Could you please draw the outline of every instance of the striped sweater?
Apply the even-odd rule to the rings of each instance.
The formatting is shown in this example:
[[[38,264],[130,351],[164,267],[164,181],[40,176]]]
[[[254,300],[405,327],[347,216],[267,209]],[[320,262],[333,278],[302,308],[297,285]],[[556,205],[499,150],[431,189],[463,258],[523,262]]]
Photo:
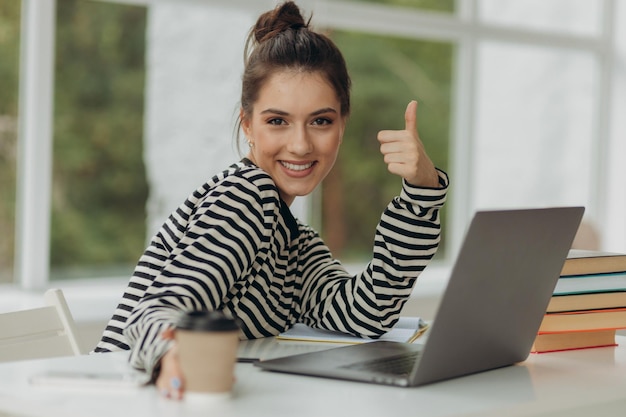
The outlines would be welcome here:
[[[439,211],[445,200],[448,182],[446,174],[440,171],[440,189],[414,187],[404,181],[402,191],[386,208],[376,229],[372,259],[363,272],[353,276],[337,261],[316,232],[293,217],[269,175],[245,159],[214,177],[194,192],[165,222],[140,259],[125,291],[94,352],[131,350],[130,361],[134,367],[151,372],[172,342],[159,337],[163,330],[173,326],[182,312],[201,309],[220,310],[240,320],[242,338],[250,339],[276,335],[299,322],[315,327],[340,331],[375,339],[395,324],[419,274],[436,252],[440,238]]]

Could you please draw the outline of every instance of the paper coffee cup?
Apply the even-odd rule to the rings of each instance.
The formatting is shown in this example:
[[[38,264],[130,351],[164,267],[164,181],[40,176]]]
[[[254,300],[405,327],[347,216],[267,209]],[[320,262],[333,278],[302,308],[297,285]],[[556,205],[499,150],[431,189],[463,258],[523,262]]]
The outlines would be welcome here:
[[[180,363],[185,382],[185,391],[192,393],[227,393],[231,391],[234,383],[234,371],[239,341],[239,329],[235,320],[219,312],[212,312],[199,311],[188,313],[181,317],[177,325],[175,336],[177,343]]]

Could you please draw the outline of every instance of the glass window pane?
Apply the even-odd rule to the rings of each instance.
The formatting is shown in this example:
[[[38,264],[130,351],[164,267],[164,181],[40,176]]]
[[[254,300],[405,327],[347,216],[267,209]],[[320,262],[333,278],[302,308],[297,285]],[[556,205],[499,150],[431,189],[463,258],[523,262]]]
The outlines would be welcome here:
[[[591,55],[577,51],[542,48],[500,43],[486,43],[479,47],[476,121],[475,180],[472,196],[476,207],[517,207],[589,204],[593,201],[591,189],[593,174],[593,129],[595,93],[597,89],[595,61]]]
[[[408,7],[431,11],[452,13],[455,9],[455,0],[351,0],[356,2],[373,3],[377,3],[386,5]]]
[[[13,282],[13,277],[15,226],[16,160],[17,142],[17,129],[19,82],[20,12],[21,1],[5,1],[0,3],[0,133],[0,229],[1,233],[0,242],[0,283]]]
[[[144,91],[144,63],[146,8],[142,7],[78,0],[57,2],[56,62],[54,135],[54,164],[52,198],[51,250],[51,279],[64,279],[76,277],[129,275],[145,245],[145,206],[147,186],[142,158]]]
[[[604,1],[572,0],[478,0],[478,15],[483,21],[498,25],[519,27],[551,32],[559,32],[572,33],[580,35],[592,35],[601,33],[601,17]]]
[[[447,170],[449,148],[453,46],[447,43],[430,42],[379,36],[349,32],[336,31],[331,34],[344,54],[353,80],[352,112],[344,137],[337,164],[323,184],[322,191],[322,229],[325,240],[337,256],[347,261],[362,261],[370,258],[373,242],[373,233],[382,212],[392,198],[398,194],[401,186],[400,178],[389,173],[380,153],[377,132],[384,129],[404,129],[404,110],[410,100],[417,99],[419,104],[418,113],[419,134],[431,158],[438,167]]]

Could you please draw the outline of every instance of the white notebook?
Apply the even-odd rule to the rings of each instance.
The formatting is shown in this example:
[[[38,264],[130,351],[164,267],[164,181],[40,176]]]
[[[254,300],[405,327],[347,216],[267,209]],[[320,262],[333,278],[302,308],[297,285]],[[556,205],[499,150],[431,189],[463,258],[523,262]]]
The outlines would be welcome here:
[[[411,343],[425,332],[428,327],[427,323],[419,317],[401,317],[393,328],[378,339],[367,339],[339,332],[312,328],[302,323],[298,323],[288,330],[279,334],[276,338],[281,341],[318,342],[331,343],[354,344],[369,342],[377,340]]]

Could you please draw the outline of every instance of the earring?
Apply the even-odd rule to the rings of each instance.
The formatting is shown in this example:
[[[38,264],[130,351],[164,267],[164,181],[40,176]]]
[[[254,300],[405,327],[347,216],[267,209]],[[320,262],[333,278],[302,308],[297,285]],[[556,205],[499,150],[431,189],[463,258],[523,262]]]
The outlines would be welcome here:
[[[250,148],[253,148],[254,147],[254,143],[249,140],[248,139],[247,143]]]

